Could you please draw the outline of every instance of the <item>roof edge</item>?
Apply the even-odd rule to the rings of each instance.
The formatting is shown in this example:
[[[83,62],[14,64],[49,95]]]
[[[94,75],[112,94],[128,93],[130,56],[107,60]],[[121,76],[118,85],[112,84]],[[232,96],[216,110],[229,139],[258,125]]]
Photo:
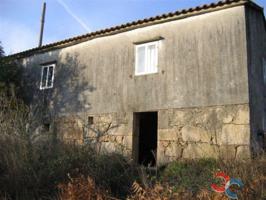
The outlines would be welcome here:
[[[172,21],[186,18],[216,11],[234,7],[244,5],[248,5],[263,12],[263,8],[258,5],[250,0],[224,0],[216,3],[206,4],[201,6],[193,7],[195,8],[184,9],[180,11],[171,12],[166,14],[159,15],[154,17],[147,18],[113,27],[104,29],[86,34],[78,36],[52,43],[44,45],[43,46],[31,49],[14,54],[6,56],[5,58],[19,59],[34,55],[34,54],[45,53],[45,52],[60,49],[78,44],[87,41],[94,39],[113,35],[141,28],[148,26],[153,25],[164,23]]]

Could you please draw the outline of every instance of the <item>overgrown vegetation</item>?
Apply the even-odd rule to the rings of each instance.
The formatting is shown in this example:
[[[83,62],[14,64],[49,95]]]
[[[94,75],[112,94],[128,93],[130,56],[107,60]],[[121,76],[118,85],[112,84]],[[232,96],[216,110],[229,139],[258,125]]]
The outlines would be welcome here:
[[[214,181],[213,179],[213,175],[218,168],[218,164],[215,160],[211,159],[203,159],[197,161],[193,160],[189,160],[185,162],[174,162],[168,165],[164,171],[162,173],[160,177],[161,181],[161,182],[165,182],[169,183],[169,185],[173,186],[175,191],[179,191],[183,189],[184,189],[188,190],[192,192],[196,192],[200,190],[202,188],[208,188],[209,185]]]
[[[32,132],[35,122],[29,108],[21,101],[12,96],[6,96],[4,92],[0,96],[1,107],[0,116],[0,197],[3,196],[8,199],[23,199],[27,200],[34,199],[43,199],[54,198],[58,192],[58,185],[68,180],[70,176],[75,177],[81,175],[90,177],[100,186],[111,192],[114,196],[125,196],[134,180],[134,171],[129,163],[120,155],[116,154],[112,154],[97,156],[97,152],[88,145],[80,146],[62,143],[53,137],[54,133],[37,134]]]
[[[15,140],[12,138],[1,138],[0,158],[1,168],[0,188],[2,194],[9,197],[11,199],[46,199],[56,196],[58,190],[57,186],[66,181],[67,181],[70,176],[76,177],[81,174],[86,177],[90,177],[100,186],[106,190],[110,191],[114,195],[125,195],[133,181],[133,174],[128,173],[130,167],[127,163],[126,160],[118,155],[95,156],[94,151],[88,147],[69,145],[58,142],[51,142],[47,141],[31,146],[27,146],[22,140]]]
[[[138,180],[133,183],[126,199],[129,200],[188,200],[193,199],[201,200],[225,200],[229,199],[225,194],[213,192],[209,186],[213,183],[220,183],[213,177],[215,172],[222,171],[224,172],[233,178],[240,178],[244,183],[244,188],[240,190],[240,189],[236,187],[231,189],[236,192],[240,200],[261,200],[266,199],[266,171],[265,167],[266,163],[266,156],[262,156],[252,161],[229,161],[207,159],[177,162],[177,161],[170,164],[164,169],[160,169],[157,177],[152,177],[147,175],[144,177],[138,177]],[[81,199],[79,200],[92,199],[112,199],[110,194],[100,186],[97,187],[91,178],[86,179],[83,175],[75,179],[71,179],[64,184],[60,184],[63,199],[72,200]],[[113,199],[123,199],[125,198],[117,196]],[[89,195],[93,195],[94,198],[88,198]]]
[[[20,101],[13,97],[9,97],[2,94],[0,97],[1,106],[0,117],[0,193],[5,196],[11,199],[35,199],[46,198],[55,195],[57,191],[57,185],[62,182],[66,181],[69,175],[77,176],[79,174],[92,177],[95,182],[110,191],[115,195],[125,195],[133,181],[133,176],[131,168],[127,161],[121,155],[113,154],[96,156],[96,152],[89,145],[83,146],[77,146],[69,144],[64,144],[53,137],[49,137],[49,132],[46,137],[39,135],[33,134],[31,128],[34,124],[29,108]]]

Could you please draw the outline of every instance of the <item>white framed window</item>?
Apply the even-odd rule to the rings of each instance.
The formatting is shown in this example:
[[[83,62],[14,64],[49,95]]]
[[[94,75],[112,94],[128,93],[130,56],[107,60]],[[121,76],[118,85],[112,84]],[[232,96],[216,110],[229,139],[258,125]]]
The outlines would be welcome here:
[[[151,42],[143,44],[136,45],[135,48],[135,75],[142,75],[156,73],[158,72],[158,45],[159,41],[154,41],[156,42]]]
[[[40,88],[41,90],[46,89],[52,88],[53,86],[54,78],[55,64],[52,64],[43,66],[42,67],[41,80],[40,84]]]

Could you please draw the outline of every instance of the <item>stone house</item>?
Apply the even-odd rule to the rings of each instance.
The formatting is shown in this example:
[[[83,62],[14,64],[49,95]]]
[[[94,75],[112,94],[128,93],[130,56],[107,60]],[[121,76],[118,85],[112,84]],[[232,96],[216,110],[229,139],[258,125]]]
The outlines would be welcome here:
[[[87,142],[94,142],[99,151],[119,151],[141,164],[159,165],[177,159],[210,157],[243,158],[248,158],[262,149],[266,118],[264,110],[266,72],[266,25],[263,10],[260,6],[249,0],[227,0],[219,2],[153,17],[90,33],[25,51],[9,56],[20,61],[24,68],[24,78],[25,98],[31,106],[42,105],[42,109],[38,110],[40,122],[48,131],[52,127],[57,130],[58,137],[66,141]]]

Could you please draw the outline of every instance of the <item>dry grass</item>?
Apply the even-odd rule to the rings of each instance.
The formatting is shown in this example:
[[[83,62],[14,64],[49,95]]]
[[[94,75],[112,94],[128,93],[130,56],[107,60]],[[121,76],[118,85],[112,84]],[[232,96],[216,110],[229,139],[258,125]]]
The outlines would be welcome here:
[[[230,188],[237,193],[240,200],[266,200],[266,155],[262,155],[249,161],[227,161],[222,159],[217,161],[213,160],[198,160],[172,163],[162,171],[158,182],[152,186],[146,188],[137,183],[132,186],[132,193],[128,200],[146,199],[149,200],[164,200],[168,199],[185,200],[193,199],[202,200],[224,200],[229,199],[226,195],[217,193],[211,190],[210,186],[215,180],[213,177],[214,173],[218,171],[223,171],[231,177],[234,178],[239,178],[244,182],[244,187],[240,190],[236,187]]]
[[[104,190],[97,187],[96,187],[95,183],[92,178],[88,177],[88,179],[81,175],[80,177],[76,178],[72,178],[69,176],[70,181],[66,184],[59,184],[58,188],[59,187],[61,195],[59,198],[61,200],[104,200],[108,199],[108,192]]]
[[[210,189],[210,185],[215,180],[211,177],[207,178],[209,176],[213,176],[216,171],[219,170],[225,171],[230,177],[239,178],[244,182],[244,188],[241,190],[233,187],[232,190],[237,192],[239,199],[244,200],[266,200],[266,160],[265,155],[263,155],[251,161],[238,161],[225,162],[222,160],[217,161],[211,160],[198,160],[172,163],[160,172],[159,173],[159,177],[153,177],[147,176],[144,183],[139,179],[133,183],[130,191],[126,198],[124,197],[120,197],[122,199],[133,200],[228,200],[229,198],[224,194],[220,194],[215,192]],[[118,197],[112,197],[112,192],[96,186],[94,181],[90,178],[86,179],[82,176],[78,178],[70,180],[68,183],[63,184],[63,190],[61,190],[61,199],[73,200],[84,199],[117,199]],[[178,177],[179,181],[175,183]],[[201,180],[193,181],[197,179]],[[147,185],[147,180],[149,181]]]

